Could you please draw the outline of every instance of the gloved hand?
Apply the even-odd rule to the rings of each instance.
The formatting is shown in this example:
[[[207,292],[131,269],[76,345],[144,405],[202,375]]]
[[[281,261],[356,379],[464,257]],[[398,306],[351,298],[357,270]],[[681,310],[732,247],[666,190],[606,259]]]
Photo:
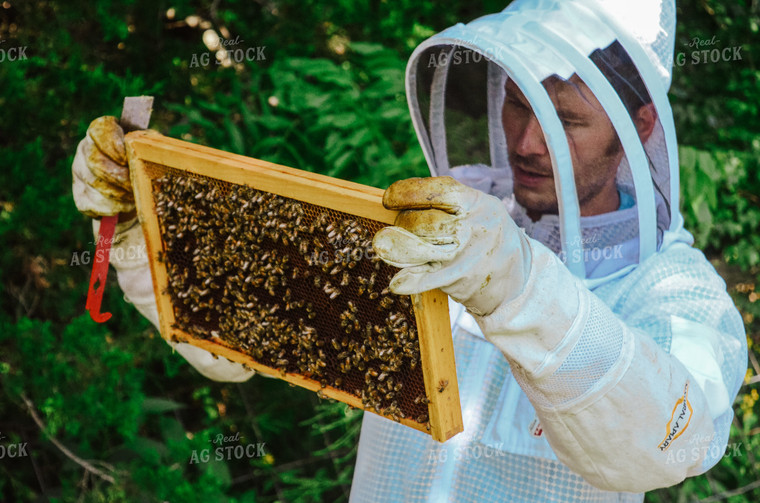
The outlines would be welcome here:
[[[374,236],[373,247],[379,257],[391,265],[402,268],[391,281],[390,290],[397,294],[405,295],[439,288],[476,315],[485,316],[494,311],[499,305],[517,297],[524,289],[531,268],[531,250],[524,232],[517,227],[500,200],[464,185],[450,177],[409,178],[392,184],[384,194],[383,203],[386,208],[401,211],[395,220],[395,226],[382,229]]]
[[[94,218],[122,213],[132,217],[135,208],[124,141],[124,133],[116,118],[111,116],[104,116],[93,120],[87,131],[87,135],[79,144],[72,167],[74,200],[80,212]]]

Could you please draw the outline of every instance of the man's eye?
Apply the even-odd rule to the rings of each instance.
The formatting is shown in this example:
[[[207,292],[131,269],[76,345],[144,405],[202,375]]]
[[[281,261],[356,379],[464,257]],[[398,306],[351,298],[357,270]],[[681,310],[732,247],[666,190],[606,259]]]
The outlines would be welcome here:
[[[583,125],[582,123],[576,120],[572,119],[564,118],[560,117],[560,120],[564,128],[565,127],[578,127]]]
[[[513,98],[508,98],[507,101],[508,105],[522,110],[528,110],[528,107],[521,102]]]

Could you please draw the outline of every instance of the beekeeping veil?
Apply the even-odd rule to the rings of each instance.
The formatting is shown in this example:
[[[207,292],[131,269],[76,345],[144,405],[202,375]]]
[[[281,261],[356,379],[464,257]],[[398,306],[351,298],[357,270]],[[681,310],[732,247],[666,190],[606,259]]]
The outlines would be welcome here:
[[[682,218],[678,212],[678,168],[676,138],[667,93],[670,83],[675,25],[675,5],[671,0],[646,0],[639,2],[592,0],[515,0],[503,12],[451,27],[422,43],[411,56],[405,76],[412,120],[433,176],[451,175],[472,186],[503,198],[513,218],[528,234],[554,250],[572,272],[592,286],[619,275],[624,274],[662,248],[681,238]],[[613,144],[622,160],[617,167],[616,184],[621,203],[619,211],[582,217],[577,189],[587,182],[574,174],[573,160],[580,156],[572,124],[558,113],[560,90],[573,89],[591,107],[605,114],[619,141]],[[510,163],[517,150],[505,133],[516,119],[514,106],[509,106],[509,89],[519,89],[521,105],[539,128],[547,169],[550,162],[557,199],[556,209],[533,221],[519,201],[520,178],[515,179]],[[643,105],[654,111],[654,128],[642,144],[634,118]]]

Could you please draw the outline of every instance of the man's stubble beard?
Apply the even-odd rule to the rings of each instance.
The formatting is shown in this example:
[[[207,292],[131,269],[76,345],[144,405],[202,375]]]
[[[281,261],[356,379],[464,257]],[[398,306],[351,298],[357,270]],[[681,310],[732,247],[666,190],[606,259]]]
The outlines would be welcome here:
[[[517,202],[533,216],[538,216],[546,214],[558,214],[558,201],[555,184],[555,189],[548,198],[531,201],[522,190],[515,186],[514,195]],[[576,176],[575,180],[579,206],[581,208],[599,192],[607,183],[609,179],[597,178],[590,183]],[[622,146],[616,134],[607,147],[602,158],[596,160],[590,169],[594,172],[604,169],[608,169],[611,161],[622,153]],[[529,168],[535,172],[544,172],[547,168],[540,163],[541,156],[522,156],[509,152],[508,157],[511,165],[517,164]],[[615,164],[616,169],[622,158],[618,158]],[[552,181],[554,179],[552,170]]]

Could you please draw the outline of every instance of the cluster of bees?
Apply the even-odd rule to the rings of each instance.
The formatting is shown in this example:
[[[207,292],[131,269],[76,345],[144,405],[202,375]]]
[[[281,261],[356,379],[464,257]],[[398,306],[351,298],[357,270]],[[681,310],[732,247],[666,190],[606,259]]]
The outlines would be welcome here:
[[[416,324],[410,297],[391,294],[386,287],[396,270],[372,254],[372,236],[383,224],[243,186],[199,177],[168,174],[154,180],[154,196],[164,248],[161,258],[166,266],[177,328],[199,338],[217,339],[267,366],[285,373],[295,373],[361,398],[363,407],[396,419],[408,418],[429,425]]]

